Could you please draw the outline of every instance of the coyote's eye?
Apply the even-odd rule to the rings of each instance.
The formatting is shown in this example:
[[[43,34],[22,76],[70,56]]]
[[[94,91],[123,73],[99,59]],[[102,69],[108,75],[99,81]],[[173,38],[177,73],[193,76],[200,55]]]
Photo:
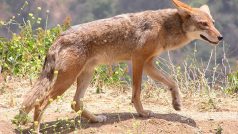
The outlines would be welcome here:
[[[207,27],[208,25],[208,23],[206,22],[200,22],[200,23],[202,26]]]

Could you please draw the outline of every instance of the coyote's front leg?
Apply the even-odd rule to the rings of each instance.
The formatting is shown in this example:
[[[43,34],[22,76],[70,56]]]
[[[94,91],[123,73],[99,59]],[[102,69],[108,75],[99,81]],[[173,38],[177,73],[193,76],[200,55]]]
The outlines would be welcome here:
[[[166,76],[155,67],[153,63],[153,58],[152,58],[146,62],[145,65],[145,72],[153,79],[157,81],[161,82],[166,85],[167,85],[170,91],[171,91],[172,97],[172,104],[175,110],[181,110],[181,105],[179,92],[178,88],[176,84],[170,77]]]
[[[132,103],[134,104],[135,108],[139,115],[143,117],[147,117],[151,116],[152,112],[151,111],[147,111],[143,109],[143,107],[141,103],[140,97],[141,93],[141,87],[142,77],[144,62],[145,64],[143,57],[137,57],[132,59],[133,75],[133,85],[132,89],[133,87],[132,98]]]

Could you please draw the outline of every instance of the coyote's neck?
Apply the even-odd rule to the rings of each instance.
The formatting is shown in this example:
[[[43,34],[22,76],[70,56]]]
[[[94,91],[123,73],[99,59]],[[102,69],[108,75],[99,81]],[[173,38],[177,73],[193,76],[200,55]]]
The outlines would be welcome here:
[[[183,21],[181,17],[176,9],[169,9],[162,11],[164,13],[161,13],[161,17],[163,20],[159,22],[163,24],[160,25],[162,26],[160,30],[161,38],[160,40],[163,42],[161,42],[163,45],[164,49],[168,50],[172,50],[177,48],[185,46],[187,44],[192,41],[189,37],[188,39],[187,33],[183,30]]]

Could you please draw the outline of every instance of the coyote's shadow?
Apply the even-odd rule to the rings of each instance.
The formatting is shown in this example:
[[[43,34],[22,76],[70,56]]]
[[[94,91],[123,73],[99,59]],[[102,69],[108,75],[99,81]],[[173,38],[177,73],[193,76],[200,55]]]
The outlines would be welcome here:
[[[75,130],[76,129],[85,129],[90,127],[92,128],[96,128],[109,124],[113,124],[117,122],[124,121],[131,119],[148,120],[149,118],[143,118],[138,116],[138,114],[132,113],[103,113],[101,114],[106,115],[108,120],[106,122],[100,123],[88,123],[88,121],[84,119],[80,119],[79,117],[69,119],[69,121],[59,121],[45,122],[41,124],[41,128],[40,132],[43,133],[48,133],[61,132],[62,134],[66,134],[71,132]],[[193,119],[173,113],[169,114],[156,114],[152,117],[151,118],[156,119],[160,119],[165,120],[171,122],[176,122],[186,124],[193,127],[196,127],[196,123]],[[32,127],[31,128],[23,130],[22,133],[25,134],[29,134]],[[15,129],[16,133],[20,133],[17,129],[16,131]],[[81,122],[79,126],[78,120],[79,121]],[[47,127],[46,125],[47,123]]]

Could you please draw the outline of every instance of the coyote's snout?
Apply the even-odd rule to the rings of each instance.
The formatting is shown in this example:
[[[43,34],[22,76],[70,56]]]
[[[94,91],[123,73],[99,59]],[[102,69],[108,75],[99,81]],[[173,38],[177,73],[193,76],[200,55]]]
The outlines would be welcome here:
[[[88,119],[92,122],[100,122],[105,121],[106,116],[95,116],[85,109],[82,109],[83,105],[81,100],[84,96],[85,91],[93,75],[94,69],[97,65],[104,64],[108,64],[115,62],[129,60],[132,62],[132,67],[133,71],[132,78],[133,89],[132,94],[132,101],[139,115],[145,117],[151,116],[151,112],[144,110],[140,100],[141,91],[142,73],[144,72],[155,80],[167,85],[172,95],[172,104],[175,110],[181,110],[179,90],[175,82],[169,77],[160,72],[153,64],[153,59],[164,51],[178,48],[183,46],[196,39],[200,39],[208,42],[212,44],[217,44],[221,41],[223,37],[214,26],[214,21],[210,13],[208,6],[203,6],[200,8],[193,8],[177,0],[172,0],[178,9],[168,9],[152,11],[146,11],[137,13],[125,14],[106,19],[91,22],[72,27],[60,35],[53,44],[49,50],[45,60],[44,67],[38,80],[28,95],[23,102],[20,112],[28,113],[35,107],[34,120],[40,122],[44,110],[50,102],[55,99],[66,91],[77,78],[77,89],[74,98],[75,104],[71,107],[76,111],[82,110],[82,116]],[[39,125],[34,127],[39,131]],[[57,75],[53,72],[58,71]]]

